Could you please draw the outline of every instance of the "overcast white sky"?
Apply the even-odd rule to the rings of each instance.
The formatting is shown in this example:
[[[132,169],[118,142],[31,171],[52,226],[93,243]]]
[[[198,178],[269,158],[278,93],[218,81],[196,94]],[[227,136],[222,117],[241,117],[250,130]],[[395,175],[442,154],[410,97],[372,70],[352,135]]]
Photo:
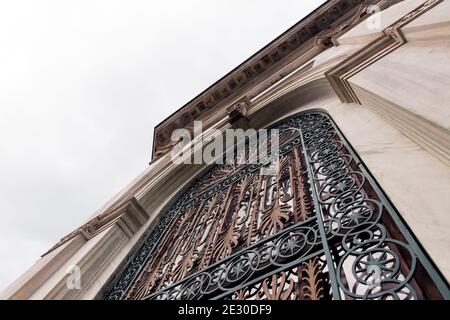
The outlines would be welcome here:
[[[153,128],[162,120],[321,4],[324,0],[210,0],[120,1],[104,0],[44,1],[0,0],[0,276],[0,291],[36,261],[55,242],[78,226],[126,184],[146,168],[150,159]]]

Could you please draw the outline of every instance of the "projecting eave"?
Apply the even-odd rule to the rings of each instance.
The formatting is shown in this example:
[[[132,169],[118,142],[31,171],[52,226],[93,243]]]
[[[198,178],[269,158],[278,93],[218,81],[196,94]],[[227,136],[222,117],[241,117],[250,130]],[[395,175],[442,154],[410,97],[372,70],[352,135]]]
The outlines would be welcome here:
[[[225,106],[244,98],[251,99],[248,92],[257,87],[260,93],[261,92],[299,66],[292,66],[291,70],[287,70],[287,66],[299,56],[315,47],[324,49],[332,45],[332,38],[341,32],[343,23],[354,18],[360,19],[366,14],[362,8],[371,4],[380,3],[380,1],[348,0],[338,0],[336,1],[327,1],[322,5],[274,40],[190,101],[155,127],[153,138],[152,159],[157,158],[169,151],[171,147],[171,133],[178,128],[189,128],[194,120],[203,119],[212,113],[223,110]]]

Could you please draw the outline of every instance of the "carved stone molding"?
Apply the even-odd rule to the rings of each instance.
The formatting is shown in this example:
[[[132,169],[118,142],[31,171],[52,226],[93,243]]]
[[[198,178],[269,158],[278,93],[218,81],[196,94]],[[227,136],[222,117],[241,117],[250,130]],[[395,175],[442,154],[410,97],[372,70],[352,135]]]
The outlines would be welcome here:
[[[125,233],[130,237],[143,225],[148,218],[147,214],[136,199],[132,198],[114,211],[102,214],[97,216],[81,226],[77,229],[61,239],[51,248],[41,256],[44,256],[67,241],[81,234],[87,241],[114,223],[118,223]]]
[[[340,28],[343,23],[355,15],[360,5],[366,6],[379,3],[379,0],[332,0],[327,2],[242,64],[173,114],[155,128],[153,146],[153,153],[152,158],[156,158],[170,151],[170,139],[172,131],[178,128],[186,128],[195,120],[203,117],[217,107],[227,102],[233,103],[244,91],[266,79],[268,75],[285,66],[298,54],[314,47],[323,50],[332,46],[332,42],[329,33]]]
[[[450,133],[448,129],[437,125],[421,116],[410,111],[379,96],[371,94],[370,91],[364,89],[358,86],[355,86],[356,93],[361,99],[365,107],[369,108],[397,128],[401,132],[445,164],[450,167]]]
[[[401,29],[406,25],[441,2],[443,0],[428,0],[385,29],[382,35],[351,55],[343,61],[335,66],[325,73],[326,76],[342,103],[356,103],[360,104],[359,100],[348,80],[353,76],[373,63],[401,46],[407,42],[403,34]]]
[[[334,46],[339,46],[337,39],[348,31],[367,19],[369,17],[378,11],[373,9],[375,8],[382,11],[395,4],[405,0],[382,0],[375,3],[363,3],[357,8],[356,12],[352,15],[343,23],[339,27],[332,31],[327,35]]]

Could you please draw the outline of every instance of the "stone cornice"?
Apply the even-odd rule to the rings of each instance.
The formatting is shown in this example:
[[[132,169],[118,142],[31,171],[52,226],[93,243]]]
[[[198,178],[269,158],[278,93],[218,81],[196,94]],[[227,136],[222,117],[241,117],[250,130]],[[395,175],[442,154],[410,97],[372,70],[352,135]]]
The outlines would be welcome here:
[[[379,4],[380,0],[371,0],[369,1],[329,1],[315,12],[300,22],[281,36],[260,52],[250,59],[257,62],[257,56],[276,47],[280,40],[289,39],[289,35],[297,35],[306,22],[311,23],[317,19],[317,14],[329,12],[335,6],[341,6],[344,2],[348,11],[331,23],[330,27],[325,30],[320,37],[314,37],[308,40],[306,45],[301,46],[283,58],[280,64],[273,65],[262,72],[257,80],[253,82],[252,87],[247,86],[236,90],[226,100],[219,102],[210,110],[205,110],[195,118],[191,118],[185,128],[189,129],[193,121],[198,118],[207,119],[211,115],[217,116],[219,110],[224,113],[222,119],[229,120],[228,110],[245,100],[247,110],[252,114],[255,110],[251,109],[253,103],[257,103],[259,109],[264,102],[265,96],[274,90],[270,86],[276,86],[293,73],[301,73],[297,76],[302,77],[303,72],[312,67],[311,59],[332,44],[331,40],[338,36],[367,17],[361,14],[362,9],[374,3]],[[110,225],[123,215],[124,209],[136,207],[142,209],[141,205],[145,207],[146,199],[145,194],[163,177],[174,168],[163,158],[170,156],[169,152],[173,146],[169,136],[169,141],[166,145],[157,144],[162,156],[153,158],[151,163],[152,167],[149,173],[139,179],[125,192],[103,209],[100,214],[63,238],[44,255],[81,233],[86,240],[91,238]],[[171,121],[182,118],[180,114],[193,105],[195,101],[199,96],[178,111],[155,129],[155,132],[159,130],[172,130]],[[220,81],[206,90],[204,94],[218,85]],[[281,86],[295,86],[295,84],[286,83]],[[395,0],[386,2],[392,3],[399,2]],[[243,65],[249,64],[248,60]],[[386,0],[381,0],[383,4]],[[228,127],[232,127],[228,122]],[[236,72],[232,71],[230,75]],[[247,96],[250,91],[251,95]],[[212,121],[217,124],[216,120]]]
[[[332,45],[332,35],[338,32],[343,32],[350,26],[364,18],[362,7],[381,2],[376,0],[331,0],[324,4],[283,34],[203,92],[165,120],[155,128],[153,144],[153,151],[152,158],[156,158],[168,152],[171,148],[171,132],[178,128],[185,128],[190,126],[194,120],[203,118],[205,114],[209,113],[227,101],[231,103],[234,99],[239,100],[243,92],[267,78],[267,70],[273,73],[277,69],[282,68],[300,54],[316,46],[323,50]],[[350,22],[343,27],[343,22],[347,22],[351,18]]]
[[[130,237],[139,227],[143,225],[148,218],[147,214],[136,199],[134,197],[111,212],[108,211],[95,217],[57,242],[56,244],[41,256],[44,256],[59,246],[81,234],[87,241],[114,223],[117,222],[126,234]]]

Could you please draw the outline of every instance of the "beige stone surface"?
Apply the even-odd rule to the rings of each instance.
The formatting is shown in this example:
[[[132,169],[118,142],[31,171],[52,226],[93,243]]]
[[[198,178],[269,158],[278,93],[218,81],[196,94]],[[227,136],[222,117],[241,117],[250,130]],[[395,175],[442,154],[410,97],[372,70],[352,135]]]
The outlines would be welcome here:
[[[86,241],[83,237],[79,236],[64,244],[40,259],[15,281],[0,293],[0,299],[27,299],[40,287],[46,284],[51,277],[60,269],[62,265],[86,243]]]
[[[345,44],[336,46],[322,52],[314,58],[314,66],[316,67],[323,64],[328,63],[331,61],[339,61],[347,56],[352,53],[362,48],[364,44]]]
[[[430,10],[424,13],[408,24],[403,28],[404,33],[419,31],[424,28],[427,29],[431,29],[436,28],[442,26],[448,26],[450,19],[450,2],[447,0],[443,0]]]
[[[95,281],[96,278],[100,275],[123,245],[127,242],[128,238],[124,232],[115,225],[111,228],[107,229],[88,241],[73,255],[47,280],[45,284],[39,287],[28,299],[82,299],[85,293]],[[69,289],[66,284],[69,268],[75,266],[79,266],[81,273],[81,289]]]
[[[351,78],[349,82],[372,92],[387,99],[436,124],[450,130],[450,83],[450,41],[430,41],[428,42],[417,42],[407,43],[398,49],[369,66]]]

